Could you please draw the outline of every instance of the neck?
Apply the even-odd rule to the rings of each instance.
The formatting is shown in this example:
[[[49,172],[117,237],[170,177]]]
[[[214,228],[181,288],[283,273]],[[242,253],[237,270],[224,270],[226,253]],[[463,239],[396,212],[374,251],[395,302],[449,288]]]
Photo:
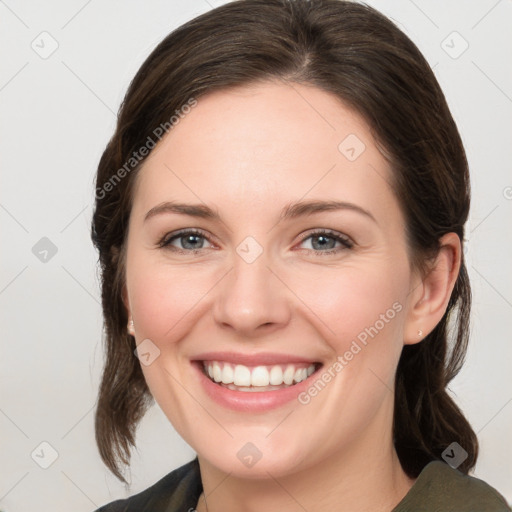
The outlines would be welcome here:
[[[283,477],[253,480],[244,479],[222,472],[198,456],[204,492],[197,503],[197,512],[237,512],[241,510],[249,512],[294,512],[302,510],[317,512],[328,510],[335,510],[355,512],[391,512],[413,485],[414,481],[407,476],[402,469],[392,443],[390,428],[386,440],[372,432],[343,450],[331,454],[320,463]]]

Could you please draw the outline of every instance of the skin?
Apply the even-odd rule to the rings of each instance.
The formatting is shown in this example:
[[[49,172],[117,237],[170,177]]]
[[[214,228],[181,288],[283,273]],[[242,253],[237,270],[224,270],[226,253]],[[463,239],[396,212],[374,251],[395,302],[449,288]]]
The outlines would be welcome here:
[[[420,342],[443,317],[460,265],[460,242],[454,233],[443,236],[441,250],[426,277],[411,267],[404,231],[405,220],[390,184],[392,172],[363,119],[330,93],[305,85],[268,82],[221,91],[200,98],[196,107],[154,148],[137,177],[127,240],[125,304],[134,321],[137,344],[149,338],[161,353],[149,366],[141,365],[150,391],[176,430],[198,454],[204,491],[197,505],[197,511],[301,511],[305,510],[389,511],[401,500],[414,483],[401,469],[392,441],[393,380],[403,344]],[[231,411],[213,402],[204,392],[189,361],[198,353],[211,350],[257,353],[267,351],[298,355],[331,366],[365,328],[371,326],[397,302],[402,308],[306,406],[294,400],[274,410],[259,413]],[[329,211],[279,222],[280,209],[291,202],[311,199],[347,201],[367,210],[376,219],[349,209]],[[143,221],[149,210],[166,201],[207,204],[221,215],[222,222],[166,212]],[[200,252],[194,254],[187,237],[174,239],[171,246],[189,253],[183,254],[157,246],[162,238],[184,228],[202,229],[208,238],[191,239]],[[252,264],[245,261],[235,250],[247,236],[253,237],[264,251]],[[355,134],[367,148],[352,162],[337,147],[350,134]],[[249,440],[261,450],[262,458],[250,468],[241,463],[236,454]],[[307,237],[315,229],[331,229],[351,239],[352,249],[330,238],[323,249],[321,236]],[[334,254],[321,254],[331,248],[340,250]]]

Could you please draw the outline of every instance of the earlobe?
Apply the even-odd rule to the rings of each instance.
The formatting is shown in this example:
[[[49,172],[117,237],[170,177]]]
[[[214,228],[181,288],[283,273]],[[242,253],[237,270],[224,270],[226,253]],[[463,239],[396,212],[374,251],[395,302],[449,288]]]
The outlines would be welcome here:
[[[454,233],[447,233],[440,240],[440,250],[435,260],[431,263],[427,274],[421,278],[421,282],[411,293],[411,301],[407,320],[404,331],[404,344],[414,344],[423,340],[436,326],[441,320],[446,311],[456,281],[459,273],[461,261],[461,245],[459,237]]]
[[[127,330],[130,335],[135,336],[134,323],[131,313],[131,309],[130,307],[126,285],[123,285],[121,296],[127,312],[128,320]]]

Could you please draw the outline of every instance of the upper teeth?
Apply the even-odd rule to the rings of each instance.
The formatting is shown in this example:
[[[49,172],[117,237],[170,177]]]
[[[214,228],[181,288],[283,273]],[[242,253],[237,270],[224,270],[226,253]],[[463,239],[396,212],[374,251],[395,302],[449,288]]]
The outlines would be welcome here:
[[[225,384],[233,384],[237,386],[258,386],[279,385],[283,384],[290,385],[303,381],[315,371],[315,365],[306,366],[303,364],[295,364],[249,367],[239,364],[233,365],[226,362],[208,361],[203,362],[206,373],[216,382],[221,382]]]

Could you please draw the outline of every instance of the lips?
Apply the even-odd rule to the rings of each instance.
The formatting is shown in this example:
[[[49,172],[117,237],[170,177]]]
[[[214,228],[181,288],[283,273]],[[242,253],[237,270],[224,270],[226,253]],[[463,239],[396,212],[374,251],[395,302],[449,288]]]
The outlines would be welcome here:
[[[310,385],[310,377],[322,367],[323,363],[307,358],[295,355],[274,353],[247,354],[230,352],[209,352],[196,355],[191,361],[201,376],[201,380],[208,395],[221,404],[234,409],[259,411],[277,406],[293,399],[304,386]]]
[[[319,360],[288,354],[264,352],[256,354],[248,354],[222,351],[219,352],[207,352],[196,355],[191,359],[194,361],[208,362],[209,361],[220,361],[230,363],[235,365],[238,364],[250,367],[269,365],[302,364],[310,365],[315,363]]]
[[[207,397],[222,407],[240,412],[244,414],[255,414],[264,413],[291,403],[297,403],[298,396],[310,386],[324,363],[314,363],[310,360],[294,356],[284,356],[280,354],[259,354],[257,357],[231,353],[210,353],[200,355],[191,360],[192,366],[197,375],[199,384]],[[292,384],[271,385],[265,386],[237,386],[233,383],[226,384],[221,381],[217,382],[208,374],[208,366],[212,372],[216,362],[221,370],[224,374],[224,365],[229,365],[233,370],[233,381],[236,366],[246,366],[252,378],[254,371],[261,384],[266,382],[261,369],[257,370],[258,367],[265,367],[270,382],[270,373],[274,367],[281,366],[284,382],[284,374],[288,366],[293,366],[295,371]],[[296,372],[300,372],[299,382],[294,381]],[[315,371],[307,376],[312,365]],[[303,371],[307,374],[305,380],[300,380],[304,375]],[[274,374],[273,378],[278,379]]]

